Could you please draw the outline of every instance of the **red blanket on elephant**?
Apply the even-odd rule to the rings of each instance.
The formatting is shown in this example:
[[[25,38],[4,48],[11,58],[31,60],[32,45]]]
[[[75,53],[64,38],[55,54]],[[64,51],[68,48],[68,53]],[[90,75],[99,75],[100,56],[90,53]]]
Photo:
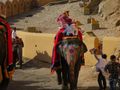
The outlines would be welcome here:
[[[0,17],[0,24],[2,25],[4,29],[3,30],[5,29],[5,32],[3,33],[6,40],[7,45],[6,50],[7,48],[7,52],[5,60],[2,61],[4,61],[1,66],[2,66],[1,70],[3,70],[1,71],[5,73],[0,74],[4,76],[3,80],[4,82],[5,78],[9,79],[13,79],[12,78],[14,72],[13,63],[13,58],[12,47],[12,43],[11,30],[9,23],[2,17]]]
[[[64,33],[65,28],[61,28],[57,33],[54,40],[54,45],[52,55],[52,68],[55,69],[59,67],[60,66],[59,59],[60,61],[60,56],[58,52],[57,53],[57,48],[59,44],[59,43],[62,39],[64,36],[63,31]],[[81,34],[80,30],[78,30],[78,37],[82,42],[82,32]]]
[[[13,64],[12,58],[13,60],[12,49],[12,44],[11,31],[10,25],[5,21],[7,20],[4,20],[4,19],[0,17],[0,22],[6,27],[7,31],[7,40],[8,54],[8,62],[7,60],[8,64],[9,65]]]

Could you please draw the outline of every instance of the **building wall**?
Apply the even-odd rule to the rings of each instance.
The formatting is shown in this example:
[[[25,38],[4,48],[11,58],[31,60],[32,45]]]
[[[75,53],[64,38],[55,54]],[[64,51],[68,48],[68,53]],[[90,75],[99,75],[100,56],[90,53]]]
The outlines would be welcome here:
[[[120,51],[120,37],[105,37],[103,40],[103,52],[107,54],[108,56],[108,60],[110,56],[110,55],[115,54],[116,55],[118,51],[119,49]]]
[[[13,11],[12,7],[12,3],[9,1],[8,0],[5,4],[5,16],[8,17],[12,16],[12,11]]]
[[[53,39],[54,35],[52,34],[43,34],[33,33],[21,32],[17,32],[18,35],[22,38],[24,43],[23,54],[24,57],[31,58],[31,59],[35,57],[37,54],[36,52],[41,52],[39,53],[47,52],[50,57],[52,54],[51,55],[52,51],[53,43]]]
[[[97,48],[96,45],[97,47],[99,43],[99,39],[93,36],[92,37],[87,34],[84,36],[84,41],[87,46],[88,50],[85,54],[85,65],[89,65],[92,66],[96,64],[96,58],[95,60],[94,55],[89,52],[89,50],[93,48]]]
[[[21,13],[25,12],[25,1],[27,0],[19,0],[18,7],[18,13],[21,14]]]
[[[25,0],[24,5],[26,6],[24,7],[25,11],[23,12],[27,12],[30,11],[32,2],[32,0]]]
[[[2,13],[2,4],[4,4],[0,2],[0,16]]]
[[[50,3],[48,2],[57,1],[55,0],[37,0],[39,4],[40,5],[44,5]]]
[[[31,59],[37,56],[39,51],[39,53],[42,53],[44,54],[45,51],[47,54],[46,58],[47,56],[49,55],[51,58],[52,54],[53,44],[53,40],[55,35],[53,34],[49,34],[41,33],[43,34],[37,33],[30,33],[17,31],[19,32],[17,32],[18,36],[19,36],[23,39],[24,43],[25,47],[24,45],[23,52],[23,56]],[[90,49],[95,47],[95,41],[96,37],[92,37],[86,36],[84,38],[84,42],[85,42],[88,48],[88,51],[85,55],[85,59],[86,65],[95,65],[96,61],[94,57],[89,51],[89,49]],[[39,58],[43,60],[46,59],[42,57],[41,57]]]
[[[0,15],[5,15],[3,16],[8,17],[20,14],[27,12],[31,10],[36,7],[47,4],[48,3],[52,1],[56,1],[54,0],[6,0],[6,2],[0,2]]]
[[[0,15],[5,15],[5,4],[1,2],[0,3]]]
[[[14,0],[10,3],[12,3],[12,16],[17,15],[19,13],[18,10],[18,4],[19,4],[18,0]]]
[[[43,33],[41,34],[37,33],[33,33],[21,32],[20,31],[16,33],[23,39],[25,47],[23,49],[23,56],[31,59],[35,57],[35,55],[36,57],[38,53],[36,52],[42,53],[46,52],[48,56],[49,55],[51,58],[53,45],[53,40],[55,35],[53,34],[47,34]],[[95,65],[97,61],[94,56],[94,55],[89,52],[89,50],[95,47],[96,49],[97,47],[95,46],[98,46],[99,42],[99,41],[96,37],[92,37],[88,35],[85,35],[84,37],[84,41],[87,46],[88,50],[87,54],[86,52],[85,55],[85,64],[88,65],[93,66]],[[112,37],[105,37],[103,40],[103,53],[107,54],[108,55],[108,59],[109,59],[110,55],[114,53],[116,56],[116,51],[119,50],[120,50],[120,38]],[[43,57],[39,57],[43,60],[45,59]],[[115,50],[115,54],[114,52]],[[50,60],[49,58],[48,60]]]

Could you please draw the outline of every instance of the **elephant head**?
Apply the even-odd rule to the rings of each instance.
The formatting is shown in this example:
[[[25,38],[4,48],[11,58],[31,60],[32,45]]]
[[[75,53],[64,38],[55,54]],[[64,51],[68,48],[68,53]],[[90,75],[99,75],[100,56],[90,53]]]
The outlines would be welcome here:
[[[59,46],[59,50],[61,57],[65,58],[64,59],[67,63],[69,69],[67,75],[68,73],[69,79],[68,77],[69,80],[67,81],[70,81],[70,89],[73,90],[76,88],[77,88],[77,83],[79,71],[81,66],[80,61],[81,63],[81,54],[83,50],[81,47],[82,46],[82,42],[77,38],[70,38],[72,39],[68,39],[62,40],[61,44]]]

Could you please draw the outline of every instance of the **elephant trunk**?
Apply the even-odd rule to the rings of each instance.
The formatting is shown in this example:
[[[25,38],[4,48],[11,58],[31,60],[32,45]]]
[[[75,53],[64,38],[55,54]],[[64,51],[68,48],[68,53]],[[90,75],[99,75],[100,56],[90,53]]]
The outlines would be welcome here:
[[[69,71],[70,77],[69,81],[70,79],[70,90],[74,90],[75,86],[75,79],[74,66],[75,66],[74,62],[70,62],[69,69],[70,73]]]

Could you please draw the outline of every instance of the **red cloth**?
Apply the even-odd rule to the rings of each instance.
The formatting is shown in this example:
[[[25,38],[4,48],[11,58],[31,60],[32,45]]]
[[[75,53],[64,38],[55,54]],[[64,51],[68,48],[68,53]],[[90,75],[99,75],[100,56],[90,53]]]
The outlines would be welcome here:
[[[61,28],[57,33],[55,37],[54,42],[53,52],[52,55],[53,53],[52,58],[52,64],[54,64],[58,56],[57,52],[57,48],[58,42],[62,40],[64,28]]]
[[[80,30],[78,30],[78,36],[81,41],[83,41],[83,39],[82,34]]]
[[[58,59],[59,61],[59,54],[57,52],[57,46],[59,42],[60,41],[61,41],[64,35],[63,36],[64,28],[61,28],[57,33],[54,40],[54,44],[52,56],[52,64],[54,67],[55,61],[56,63]],[[78,31],[78,36],[81,41],[83,40],[81,31],[79,29]]]
[[[72,24],[72,19],[68,17],[70,16],[66,16],[64,13],[60,15],[59,16],[57,19],[57,21],[61,27],[66,27],[66,24]]]
[[[12,43],[11,30],[9,23],[2,18],[0,16],[0,22],[5,25],[5,26],[7,30],[7,42],[8,46],[7,44],[8,50],[8,62],[7,60],[8,64],[9,65],[13,64],[13,60],[12,47]]]
[[[0,29],[3,29],[3,26],[0,26]]]

